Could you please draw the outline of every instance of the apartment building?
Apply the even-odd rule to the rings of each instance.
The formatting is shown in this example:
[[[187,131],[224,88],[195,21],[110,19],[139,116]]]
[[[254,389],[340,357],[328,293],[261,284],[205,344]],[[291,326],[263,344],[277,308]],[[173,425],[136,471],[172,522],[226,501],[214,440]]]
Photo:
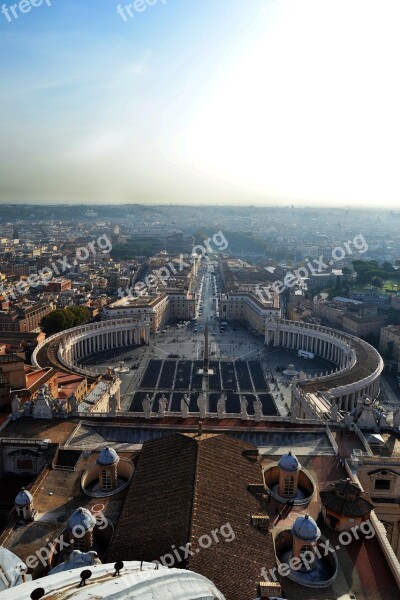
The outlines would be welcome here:
[[[0,332],[19,332],[23,333],[28,332],[32,332],[38,330],[40,326],[41,319],[53,310],[53,304],[38,303],[30,305],[16,305],[9,311],[0,311]]]
[[[272,318],[281,317],[281,312],[279,299],[279,295],[275,293],[273,298],[261,300],[252,293],[253,292],[229,292],[221,296],[220,303],[220,317],[224,320],[238,320],[246,322],[252,328],[261,334],[265,334],[265,321]]]
[[[380,341],[379,350],[383,357],[386,359],[394,361],[398,363],[400,360],[400,326],[394,325],[387,325],[381,329],[380,336]]]

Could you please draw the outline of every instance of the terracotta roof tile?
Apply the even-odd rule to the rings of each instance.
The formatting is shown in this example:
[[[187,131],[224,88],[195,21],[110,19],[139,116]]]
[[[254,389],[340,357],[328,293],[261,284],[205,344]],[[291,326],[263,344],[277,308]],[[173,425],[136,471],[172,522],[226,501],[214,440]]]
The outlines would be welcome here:
[[[261,569],[275,566],[271,533],[264,533],[251,525],[251,514],[264,514],[262,499],[250,493],[247,488],[249,483],[261,481],[261,470],[259,464],[245,457],[244,451],[252,449],[251,445],[225,435],[210,435],[178,434],[144,444],[139,460],[108,555],[108,560],[157,560],[177,548],[182,558],[184,553],[179,547],[191,542],[191,549],[194,555],[187,560],[176,561],[174,566],[186,567],[211,579],[228,600],[253,600],[257,595]]]

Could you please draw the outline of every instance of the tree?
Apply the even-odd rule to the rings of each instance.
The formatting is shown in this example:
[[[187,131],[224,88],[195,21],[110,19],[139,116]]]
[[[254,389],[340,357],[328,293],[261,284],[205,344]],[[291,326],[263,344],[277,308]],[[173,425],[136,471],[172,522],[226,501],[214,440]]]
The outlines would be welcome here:
[[[68,307],[64,309],[58,309],[43,317],[40,324],[43,331],[48,335],[54,334],[88,322],[90,317],[90,312],[88,308],[83,306],[75,306],[71,307]]]
[[[48,335],[54,334],[64,330],[68,328],[67,320],[67,316],[63,310],[55,310],[43,317],[40,324],[43,331]]]
[[[381,278],[377,276],[375,276],[371,278],[371,283],[374,287],[381,288],[383,287],[383,282]]]
[[[390,262],[386,261],[382,264],[382,269],[387,272],[394,272],[395,270],[393,266]]]
[[[64,310],[67,314],[67,319],[69,319],[71,323],[70,327],[78,326],[84,323],[87,323],[90,317],[90,312],[88,308],[84,306],[71,306],[73,307],[68,307]]]

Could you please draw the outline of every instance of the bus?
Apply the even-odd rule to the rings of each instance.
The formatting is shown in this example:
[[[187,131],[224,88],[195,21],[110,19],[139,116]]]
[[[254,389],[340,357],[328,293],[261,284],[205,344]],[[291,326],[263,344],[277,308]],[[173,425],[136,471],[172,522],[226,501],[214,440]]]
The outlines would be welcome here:
[[[314,359],[315,358],[315,354],[312,352],[305,351],[303,350],[299,350],[298,352],[298,356],[302,358],[310,359]]]

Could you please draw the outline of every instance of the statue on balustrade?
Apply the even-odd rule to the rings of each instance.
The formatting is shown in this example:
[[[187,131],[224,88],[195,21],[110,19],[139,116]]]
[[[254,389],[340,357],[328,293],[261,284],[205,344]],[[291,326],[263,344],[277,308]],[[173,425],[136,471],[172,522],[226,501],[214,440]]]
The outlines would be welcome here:
[[[217,413],[218,419],[222,419],[225,418],[226,412],[226,405],[227,397],[225,393],[222,393],[217,402]]]
[[[110,396],[109,403],[109,412],[116,414],[119,409],[118,402],[118,400],[115,394],[114,394]]]
[[[159,408],[158,413],[160,416],[164,416],[165,413],[167,408],[168,401],[164,394],[163,394],[159,401]]]
[[[397,428],[399,428],[400,426],[400,408],[397,408],[393,413],[393,426]]]
[[[15,418],[20,415],[20,400],[18,396],[16,395],[15,395],[12,400],[11,404],[12,410],[12,414],[13,418]]]
[[[206,406],[207,400],[205,395],[206,394],[200,393],[198,398],[197,400],[197,404],[199,409],[200,415],[200,419],[204,419],[206,416]]]
[[[333,397],[331,399],[331,420],[335,422],[337,422],[338,418],[338,408],[337,399]]]
[[[256,395],[256,398],[254,402],[254,407],[255,421],[260,422],[262,418],[263,414],[262,407],[262,403],[258,395]]]
[[[188,417],[190,399],[188,394],[186,394],[182,397],[181,402],[181,414],[184,419]]]
[[[68,399],[70,410],[73,413],[78,412],[78,401],[74,393]]]
[[[152,402],[148,393],[146,396],[143,401],[142,404],[143,409],[146,420],[147,419],[151,418],[151,408]]]
[[[241,399],[240,403],[241,405],[241,419],[242,419],[246,420],[248,417],[248,401],[246,397],[247,396],[242,396]]]

